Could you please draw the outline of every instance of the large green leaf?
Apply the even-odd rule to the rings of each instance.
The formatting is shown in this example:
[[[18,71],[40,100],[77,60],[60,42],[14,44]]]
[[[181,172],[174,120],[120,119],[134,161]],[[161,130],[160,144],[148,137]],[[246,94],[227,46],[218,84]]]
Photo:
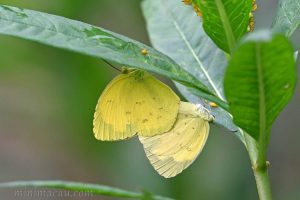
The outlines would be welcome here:
[[[223,82],[224,72],[227,64],[227,60],[223,52],[215,46],[211,40],[205,33],[200,25],[201,23],[200,19],[193,11],[192,7],[184,5],[181,1],[167,0],[145,0],[142,5],[143,11],[147,24],[147,28],[151,42],[155,48],[172,58],[183,68],[195,76],[220,98],[224,100],[223,87]],[[224,126],[231,130],[237,130],[237,127],[233,124],[232,119],[229,113],[220,108],[211,108],[212,112],[215,117],[215,122]],[[191,89],[180,84],[176,84],[180,91],[184,96],[185,98],[194,103],[204,103],[200,97],[196,95]],[[236,134],[240,134],[239,132],[235,132]]]
[[[252,7],[252,0],[192,0],[200,9],[203,14],[203,27],[206,32],[212,39],[217,45],[220,48],[227,52],[231,53],[234,51],[236,43],[238,42],[243,35],[247,32],[247,28],[249,23],[249,15],[251,11]]]
[[[200,91],[206,95],[206,98],[220,102],[220,99],[213,94],[196,78],[181,68],[178,64],[168,57],[154,49],[131,39],[91,25],[57,16],[39,12],[0,5],[0,33],[8,35],[15,36],[43,43],[49,45],[70,50],[95,57],[102,58],[121,64],[141,69],[143,69],[160,74]],[[147,56],[141,53],[141,49],[147,49],[148,52]]]
[[[125,190],[102,185],[82,183],[75,182],[59,181],[14,181],[16,182],[12,182],[0,183],[0,189],[9,188],[21,188],[26,187],[26,188],[30,187],[39,188],[48,188],[68,190],[81,193],[81,195],[91,195],[89,196],[96,195],[101,195],[115,197],[119,197],[135,199],[150,200],[173,200],[170,198],[158,196],[153,196],[148,193],[141,193],[133,192]]]
[[[290,37],[299,26],[300,24],[300,0],[280,0],[278,4],[277,14],[273,24],[273,29],[275,32],[279,32],[284,34],[288,37]]]
[[[284,36],[280,35],[273,36],[269,31],[263,31],[250,34],[242,45],[237,50],[230,62],[226,73],[224,85],[225,89],[225,93],[229,103],[231,112],[234,118],[234,122],[256,139],[263,138],[268,138],[268,134],[273,123],[276,118],[289,101],[293,95],[296,83],[296,70],[293,49],[289,41]]]

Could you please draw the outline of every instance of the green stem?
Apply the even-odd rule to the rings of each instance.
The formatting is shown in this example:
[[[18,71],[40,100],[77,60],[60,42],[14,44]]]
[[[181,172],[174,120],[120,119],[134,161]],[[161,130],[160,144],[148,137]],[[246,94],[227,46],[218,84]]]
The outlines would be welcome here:
[[[272,200],[271,187],[268,175],[268,165],[266,159],[266,155],[269,138],[269,133],[265,133],[266,128],[264,127],[266,120],[264,115],[261,115],[259,124],[262,124],[260,131],[260,135],[265,136],[259,138],[258,142],[251,137],[247,133],[240,129],[240,132],[244,135],[245,145],[249,155],[251,162],[252,167],[256,182],[259,198],[261,200]],[[229,47],[236,47],[236,40],[230,38],[234,38],[234,36],[230,26],[225,23],[224,27],[225,31],[229,36],[229,43]],[[259,76],[258,79],[262,86],[262,70],[259,66],[258,71]],[[265,108],[264,101],[264,97],[260,102],[260,109]],[[264,87],[259,88],[260,96],[264,96]],[[232,49],[230,49],[231,55],[225,54],[229,61],[233,53]],[[220,15],[223,15],[222,7],[219,6]],[[257,62],[261,59],[259,54],[257,54]],[[222,2],[218,0],[215,1],[221,5]],[[258,53],[261,47],[257,46],[257,50]],[[229,110],[227,107],[225,110]],[[263,112],[260,113],[265,113],[264,109]],[[223,20],[227,18],[222,18]],[[257,63],[260,64],[260,62]]]
[[[262,160],[260,159],[266,156],[260,156],[261,153],[262,155],[261,149],[259,152],[258,147],[259,146],[260,146],[253,138],[246,133],[244,133],[245,143],[246,141],[246,146],[251,162],[251,163],[255,178],[259,197],[260,200],[271,200],[272,198],[271,191],[271,187],[268,174],[268,165],[266,164],[266,160]],[[263,164],[259,162],[263,162],[265,164]]]
[[[125,198],[136,199],[142,199],[165,200],[174,200],[167,197],[158,196],[154,196],[149,193],[145,193],[133,192],[121,189],[111,187],[102,185],[83,183],[78,182],[60,181],[51,181],[20,181],[8,182],[0,183],[0,189],[19,188],[40,188],[59,189],[71,191],[78,192],[82,195],[88,195],[85,197],[91,197],[97,195],[101,195],[105,196]],[[20,190],[21,195],[23,190]]]
[[[255,171],[254,169],[254,174],[257,186],[259,196],[260,200],[270,200],[272,199],[271,192],[271,188],[269,179],[268,172],[267,170],[261,171]]]

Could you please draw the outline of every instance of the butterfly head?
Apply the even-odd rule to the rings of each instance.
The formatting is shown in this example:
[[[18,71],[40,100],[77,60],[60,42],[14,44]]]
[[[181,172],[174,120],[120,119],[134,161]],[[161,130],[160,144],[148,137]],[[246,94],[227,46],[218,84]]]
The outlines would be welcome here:
[[[214,121],[215,117],[212,115],[210,111],[201,104],[196,104],[196,111],[198,112],[199,116],[210,122],[213,121]]]

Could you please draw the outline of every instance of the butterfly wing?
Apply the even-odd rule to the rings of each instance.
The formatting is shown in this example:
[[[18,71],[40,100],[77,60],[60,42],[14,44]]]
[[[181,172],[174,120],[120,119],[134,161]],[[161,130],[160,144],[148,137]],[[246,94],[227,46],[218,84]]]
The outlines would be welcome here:
[[[167,86],[156,79],[148,73],[139,70],[135,70],[127,74],[121,74],[111,81],[102,94],[99,99],[94,116],[94,129],[93,129],[95,137],[100,140],[119,140],[131,137],[137,133],[146,136],[150,136],[163,133],[169,130],[175,122],[179,106],[179,97]]]
[[[200,117],[195,117],[189,114],[185,114],[179,113],[178,118],[172,130],[168,132],[161,135],[157,135],[152,137],[139,137],[139,138],[143,145],[147,157],[152,165],[158,173],[166,178],[173,177],[180,173],[191,164],[196,158],[201,151],[205,144],[208,136],[209,130],[209,125],[207,121]]]
[[[163,133],[170,130],[173,126],[176,120],[179,108],[180,100],[178,96],[166,85],[149,74],[145,73],[141,84],[135,84],[133,92],[133,97],[128,101],[135,102],[133,120],[138,130],[138,135],[147,136],[152,136]]]
[[[95,137],[99,140],[104,140],[102,141],[111,140],[119,140],[131,137],[136,134],[136,130],[131,122],[132,120],[131,113],[124,112],[124,108],[120,102],[121,95],[124,95],[124,88],[128,87],[132,84],[132,80],[128,78],[125,74],[121,74],[112,80],[103,92],[98,101],[94,115],[93,126],[93,130]],[[132,108],[128,108],[129,112]]]

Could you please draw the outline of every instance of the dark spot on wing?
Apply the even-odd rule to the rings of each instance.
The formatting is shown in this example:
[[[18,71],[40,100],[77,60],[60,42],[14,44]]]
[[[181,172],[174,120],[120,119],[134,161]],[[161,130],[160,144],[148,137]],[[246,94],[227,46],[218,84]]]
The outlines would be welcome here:
[[[145,119],[141,122],[145,123],[148,122],[148,119]]]

